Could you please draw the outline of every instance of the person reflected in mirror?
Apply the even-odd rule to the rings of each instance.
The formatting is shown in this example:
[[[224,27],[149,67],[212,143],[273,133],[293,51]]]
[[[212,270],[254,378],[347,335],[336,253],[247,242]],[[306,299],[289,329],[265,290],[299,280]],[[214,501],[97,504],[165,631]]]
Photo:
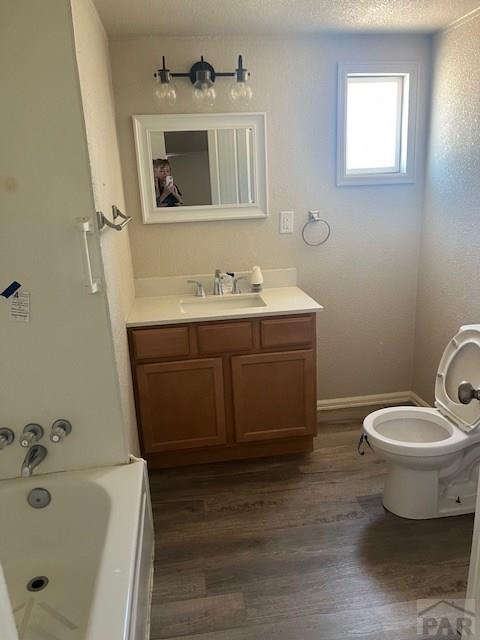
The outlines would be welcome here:
[[[180,190],[173,180],[171,173],[171,165],[167,159],[153,159],[153,168],[155,188],[156,203],[157,207],[171,207],[183,205],[182,195]]]

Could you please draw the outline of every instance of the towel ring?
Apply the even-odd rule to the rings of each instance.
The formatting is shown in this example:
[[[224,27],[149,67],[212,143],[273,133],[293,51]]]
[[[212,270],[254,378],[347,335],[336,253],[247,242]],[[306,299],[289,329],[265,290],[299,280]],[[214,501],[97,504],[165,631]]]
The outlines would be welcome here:
[[[312,247],[320,246],[326,243],[329,238],[331,234],[331,227],[329,223],[325,220],[320,218],[318,211],[308,211],[308,220],[304,225],[302,229],[302,238],[305,244]],[[306,231],[308,226],[313,223],[319,223],[319,222],[324,224],[327,229],[327,233],[325,238],[318,242],[311,242],[307,240],[306,235]]]

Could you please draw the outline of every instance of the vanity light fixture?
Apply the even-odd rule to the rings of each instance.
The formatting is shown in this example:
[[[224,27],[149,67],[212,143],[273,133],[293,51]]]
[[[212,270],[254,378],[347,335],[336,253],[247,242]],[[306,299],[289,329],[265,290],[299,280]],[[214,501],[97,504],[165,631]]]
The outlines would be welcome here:
[[[157,82],[155,94],[159,101],[170,106],[175,104],[177,96],[173,78],[180,77],[189,78],[193,86],[193,99],[199,108],[212,108],[216,100],[215,81],[217,77],[228,77],[234,79],[229,91],[229,97],[233,104],[240,106],[248,106],[252,98],[253,94],[249,81],[249,72],[243,65],[242,55],[238,55],[238,67],[232,72],[216,72],[213,66],[201,57],[200,61],[195,62],[188,73],[172,72],[166,68],[165,56],[162,56],[162,68],[158,69],[154,75]]]
[[[234,104],[238,104],[240,106],[248,106],[253,96],[252,88],[249,82],[249,71],[243,67],[242,55],[239,55],[238,62],[238,67],[235,71],[235,79],[231,86],[229,94],[230,99]]]
[[[165,61],[165,55],[162,58],[162,68],[158,70],[154,75],[157,82],[154,93],[158,100],[172,106],[176,103],[177,96],[175,84],[169,69],[166,68]]]

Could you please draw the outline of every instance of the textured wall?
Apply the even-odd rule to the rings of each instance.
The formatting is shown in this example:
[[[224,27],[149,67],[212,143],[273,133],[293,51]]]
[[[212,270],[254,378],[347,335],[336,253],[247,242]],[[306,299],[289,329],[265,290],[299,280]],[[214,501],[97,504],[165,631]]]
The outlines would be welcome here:
[[[241,271],[259,263],[265,268],[298,267],[299,284],[325,307],[318,324],[319,370],[319,399],[405,390],[411,385],[419,229],[422,203],[423,169],[430,63],[430,39],[425,36],[332,36],[310,38],[201,38],[117,37],[110,42],[121,159],[128,212],[135,217],[130,234],[135,276],[140,277],[212,272],[217,267]],[[251,69],[255,97],[250,110],[267,112],[270,217],[266,220],[150,225],[142,225],[131,115],[159,112],[153,97],[152,74],[165,54],[172,70],[185,70],[202,54],[219,69],[232,69],[238,53],[244,53],[246,65]],[[418,139],[418,177],[415,185],[336,188],[335,183],[336,88],[338,61],[373,61],[414,60],[421,64]],[[330,242],[321,248],[307,248],[299,235],[309,209],[319,209],[334,228]],[[278,212],[282,209],[295,209],[296,215],[294,235],[278,234]],[[192,111],[189,85],[178,80],[179,95],[178,112]],[[218,100],[217,111],[232,110],[226,99]],[[219,81],[218,94],[226,94],[226,81]]]
[[[480,67],[480,15],[475,18],[436,37],[431,130],[425,193],[425,205],[419,276],[413,389],[426,400],[433,401],[435,374],[442,352],[449,339],[462,324],[480,322]]]
[[[114,203],[124,212],[125,207],[115,120],[108,40],[96,10],[90,0],[72,0],[72,9],[76,51],[83,105],[95,206],[96,210],[102,211],[111,219],[111,208]],[[121,232],[105,229],[100,236],[108,305],[109,310],[125,426],[132,453],[138,453],[138,440],[126,333],[125,320],[133,302],[134,294],[133,275],[128,228]]]
[[[3,0],[0,4],[0,59],[15,61],[15,72],[9,64],[0,65],[0,86],[6,99],[0,101],[2,140],[0,148],[0,276],[4,284],[16,278],[31,292],[31,322],[23,323],[9,321],[8,303],[2,298],[0,304],[0,425],[12,427],[18,435],[25,424],[38,421],[48,429],[55,418],[65,417],[72,421],[75,429],[63,444],[54,446],[46,441],[50,453],[42,466],[44,473],[70,468],[118,464],[128,459],[128,449],[122,430],[122,416],[106,299],[103,294],[89,295],[84,285],[80,236],[75,227],[75,217],[95,215],[86,141],[74,48],[70,3],[66,0],[43,0],[40,4],[26,0]],[[17,443],[0,453],[0,477],[18,476],[25,452]],[[98,273],[99,242],[94,236],[91,240],[94,271]]]

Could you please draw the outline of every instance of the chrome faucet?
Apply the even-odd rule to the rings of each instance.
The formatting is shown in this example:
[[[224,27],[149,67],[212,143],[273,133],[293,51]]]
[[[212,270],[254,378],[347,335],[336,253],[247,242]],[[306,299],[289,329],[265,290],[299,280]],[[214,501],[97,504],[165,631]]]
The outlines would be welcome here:
[[[213,295],[222,295],[224,294],[223,287],[223,279],[222,272],[218,269],[216,269],[215,272],[214,278],[214,282]]]
[[[37,466],[46,458],[48,451],[43,445],[36,444],[28,449],[24,460],[22,464],[21,471],[21,477],[30,477]]]

